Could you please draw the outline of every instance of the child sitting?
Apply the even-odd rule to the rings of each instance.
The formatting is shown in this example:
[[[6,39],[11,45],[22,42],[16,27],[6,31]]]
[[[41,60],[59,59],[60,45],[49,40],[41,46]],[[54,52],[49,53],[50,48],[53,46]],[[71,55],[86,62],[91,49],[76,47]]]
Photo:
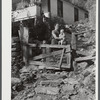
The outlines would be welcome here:
[[[66,44],[66,36],[63,28],[62,30],[61,28],[60,32],[59,37],[61,40],[57,43],[62,45],[65,44]]]

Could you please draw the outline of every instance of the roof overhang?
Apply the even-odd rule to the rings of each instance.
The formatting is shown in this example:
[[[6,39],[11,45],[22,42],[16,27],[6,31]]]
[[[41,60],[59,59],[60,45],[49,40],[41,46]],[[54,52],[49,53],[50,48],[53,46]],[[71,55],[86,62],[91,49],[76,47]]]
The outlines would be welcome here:
[[[40,7],[35,5],[33,6],[31,6],[20,10],[12,11],[12,22],[17,22],[18,21],[30,19],[35,17],[36,16],[40,16]]]

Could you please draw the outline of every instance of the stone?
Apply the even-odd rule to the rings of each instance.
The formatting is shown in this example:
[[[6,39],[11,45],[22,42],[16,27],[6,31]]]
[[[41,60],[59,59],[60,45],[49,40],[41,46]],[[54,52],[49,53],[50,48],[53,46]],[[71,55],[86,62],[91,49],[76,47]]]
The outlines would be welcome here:
[[[62,89],[63,92],[69,91],[73,91],[74,89],[73,85],[67,84],[63,86]]]
[[[38,96],[37,95],[36,100],[41,100],[41,98],[42,97]]]
[[[46,67],[44,66],[39,66],[39,69],[44,69]]]
[[[81,100],[79,97],[79,95],[74,95],[70,97],[71,99],[72,100]]]
[[[77,66],[84,68],[83,69],[87,67],[88,65],[88,63],[86,62],[80,62],[82,63],[78,63]]]
[[[67,78],[63,80],[64,83],[67,84],[65,83],[72,84],[78,84],[78,81],[75,79],[71,78]]]
[[[44,77],[49,80],[57,80],[66,76],[66,75],[54,74],[43,74],[42,77]]]
[[[11,79],[11,84],[13,85],[21,83],[21,80],[18,78],[14,78],[16,77],[12,78]]]
[[[89,72],[91,73],[95,72],[96,69],[94,65],[92,65],[90,66],[83,71],[82,74],[86,74],[84,73]]]
[[[59,94],[59,88],[55,87],[49,87],[39,86],[35,88],[35,89],[36,94],[46,94],[55,95]]]
[[[34,93],[30,93],[26,96],[29,98],[34,96]]]
[[[61,98],[64,100],[68,99],[66,100],[68,100],[69,96],[68,94],[65,95]]]
[[[26,67],[24,66],[20,71],[20,73],[27,73],[28,71]]]
[[[85,89],[80,88],[79,91],[80,91],[79,94],[80,100],[88,100],[88,97],[86,93]]]
[[[11,87],[12,91],[17,91],[18,92],[22,90],[23,89],[23,85],[21,80],[18,78],[12,78],[11,81]]]
[[[56,87],[62,83],[62,79],[58,79],[60,80],[48,80],[42,81],[41,80],[40,85],[46,86],[47,85],[53,86],[51,87]]]

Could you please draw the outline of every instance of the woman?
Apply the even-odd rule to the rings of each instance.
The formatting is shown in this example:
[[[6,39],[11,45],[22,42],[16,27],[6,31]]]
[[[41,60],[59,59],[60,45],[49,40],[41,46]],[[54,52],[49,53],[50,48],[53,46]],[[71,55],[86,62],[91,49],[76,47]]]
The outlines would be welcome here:
[[[54,29],[53,31],[52,29],[52,37],[51,44],[58,44],[59,40],[61,40],[59,37],[59,24],[56,23]]]

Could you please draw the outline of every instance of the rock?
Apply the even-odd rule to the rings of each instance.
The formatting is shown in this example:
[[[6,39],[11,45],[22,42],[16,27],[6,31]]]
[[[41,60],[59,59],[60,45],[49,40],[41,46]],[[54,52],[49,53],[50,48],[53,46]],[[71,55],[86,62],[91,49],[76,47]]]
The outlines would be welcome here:
[[[20,73],[27,73],[28,71],[26,67],[23,67],[20,71]]]
[[[20,82],[22,81],[18,78],[11,78],[11,84],[13,85],[22,83]]]
[[[67,84],[62,87],[62,91],[64,92],[69,91],[67,92],[72,91],[74,90],[74,89],[73,85]]]
[[[86,74],[84,73],[89,72],[91,73],[95,72],[96,68],[95,69],[95,65],[92,65],[90,66],[83,71],[82,74]]]
[[[63,100],[68,100],[69,96],[68,94],[67,94],[63,96],[62,99]]]
[[[44,69],[46,67],[44,66],[39,66],[39,69]]]
[[[79,91],[79,96],[80,100],[88,100],[88,95],[86,93],[85,89],[80,88],[79,90],[80,92]]]
[[[26,89],[25,87],[24,90],[20,91],[18,94],[13,100],[31,100],[32,99],[33,100],[34,96],[35,97],[34,93],[35,95],[34,88],[30,87],[32,88],[27,89],[29,88]],[[31,85],[30,84],[30,86],[31,86]],[[35,98],[35,100],[36,100],[36,99]]]
[[[84,76],[85,77],[86,77],[92,73],[88,71],[87,71],[83,74]]]
[[[45,86],[49,86],[47,85],[54,87],[56,87],[60,85],[63,81],[62,80],[64,79],[60,79],[58,80],[49,80],[41,81],[40,83],[41,87],[42,85]]]
[[[32,100],[41,100],[41,98],[42,97],[38,96],[34,99]]]
[[[70,97],[71,99],[69,100],[81,100],[79,97],[79,95],[74,95]]]
[[[64,83],[67,84],[65,83],[70,84],[78,84],[78,81],[75,79],[71,78],[67,78],[63,80]]]
[[[24,66],[20,71],[20,73],[26,73],[30,71],[37,71],[38,70],[37,66],[31,65],[27,66],[29,67]]]
[[[82,68],[83,69],[87,67],[88,65],[88,63],[86,62],[80,62],[82,63],[78,63],[77,66]]]
[[[37,70],[35,70],[35,67],[37,66],[30,66],[26,67],[23,67],[20,71],[20,78],[24,83],[28,83],[34,81],[34,79],[36,79],[37,74]]]
[[[49,80],[57,80],[61,78],[66,77],[66,75],[64,74],[59,75],[61,74],[43,74],[42,77],[44,77]]]
[[[82,63],[77,63],[77,66],[75,70],[75,74],[77,74],[82,73],[82,72],[88,65],[88,63],[86,62],[80,62]]]
[[[27,95],[27,98],[30,98],[34,96],[34,92],[30,93]]]
[[[23,89],[23,85],[21,80],[17,78],[11,78],[11,84],[12,92],[15,91],[19,92],[20,91]]]
[[[39,86],[35,88],[36,95],[37,94],[44,94],[55,95],[59,94],[59,88],[55,87],[49,87]]]
[[[39,100],[53,100],[57,100],[57,97],[55,96],[47,95],[41,94],[39,95],[33,99],[31,100],[38,100],[39,97]],[[40,99],[40,98],[41,98],[42,99]]]

